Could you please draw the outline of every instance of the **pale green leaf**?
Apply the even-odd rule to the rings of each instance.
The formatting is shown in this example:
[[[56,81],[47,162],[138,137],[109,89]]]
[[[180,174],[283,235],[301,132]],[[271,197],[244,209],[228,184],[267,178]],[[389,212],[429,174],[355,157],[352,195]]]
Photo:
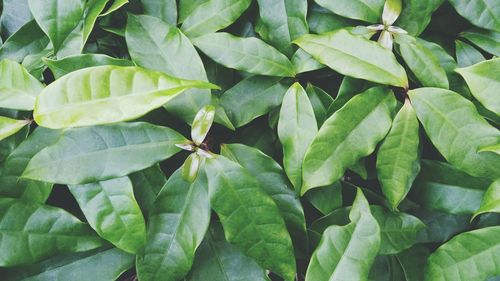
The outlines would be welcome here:
[[[55,60],[46,58],[41,59],[47,65],[54,75],[55,78],[57,79],[69,73],[80,69],[97,66],[111,65],[120,66],[134,66],[134,63],[128,60],[122,59],[113,58],[106,55],[98,54],[83,54],[81,55],[69,56],[59,60]]]
[[[30,120],[19,120],[8,118],[9,117],[0,116],[0,140],[2,140],[16,133],[31,122]]]
[[[494,145],[498,143],[500,139],[500,132],[481,117],[472,103],[458,94],[449,90],[433,88],[421,88],[408,92],[413,106],[422,125],[433,144],[449,163],[473,176],[495,179],[500,178],[500,155],[490,152],[476,152],[481,148],[490,145]]]
[[[475,212],[473,218],[480,214],[486,213],[489,212],[493,212],[500,213],[500,180],[497,180],[490,185],[484,195],[480,206]]]
[[[301,87],[299,83],[295,83],[288,90],[284,97],[280,112],[278,126],[278,136],[283,148],[283,164],[288,177],[298,193],[300,193],[300,189],[302,185],[302,165],[306,151],[318,131],[317,125],[313,109],[305,90]]]
[[[468,44],[459,40],[455,40],[455,47],[458,66],[464,68],[462,67],[467,67],[481,62],[485,60],[486,60],[479,50]]]
[[[142,116],[150,111],[163,105],[187,89],[195,87],[202,88],[214,88],[212,84],[205,82],[184,80],[172,77],[162,73],[137,67],[102,66],[80,69],[57,80],[44,89],[37,99],[34,114],[35,121],[41,126],[53,128],[75,127],[114,123],[122,121],[132,120]]]
[[[65,130],[58,142],[42,150],[32,157],[23,174],[23,178],[55,183],[74,184],[82,184],[95,182],[123,176],[147,168],[160,161],[169,158],[180,150],[175,144],[188,142],[183,136],[171,129],[146,123],[136,122],[138,123],[122,123],[114,125],[89,127]]]
[[[205,139],[212,125],[215,115],[215,106],[209,105],[202,108],[196,115],[192,124],[191,134],[192,140],[195,145],[200,145]]]
[[[391,26],[397,19],[401,13],[402,7],[402,0],[386,0],[385,2],[383,11],[382,16],[382,23],[387,26]]]
[[[486,30],[478,28],[474,28],[461,33],[460,32],[460,36],[468,40],[474,44],[487,52],[492,54],[496,56],[500,56],[500,32],[496,32],[491,30]]]
[[[28,73],[28,71],[16,62],[6,59],[0,61],[0,77],[3,77],[0,81],[0,107],[21,110],[33,110],[35,102],[36,96],[43,90],[44,86],[35,78]]]
[[[338,0],[334,1],[326,0],[316,0],[314,1],[324,8],[328,9],[334,13],[344,17],[360,20],[372,23],[378,23],[381,19],[383,9],[385,1],[383,0]]]
[[[371,41],[360,36],[354,35],[346,29],[339,30],[319,35],[306,34],[293,42],[310,54],[319,62],[344,75],[367,80],[378,83],[407,88],[408,82],[404,68],[397,61],[391,51],[384,48],[375,42]]]
[[[68,185],[68,188],[75,198],[90,226],[104,239],[108,240],[117,247],[127,252],[134,254],[138,252],[144,246],[146,238],[146,230],[144,218],[134,196],[132,183],[128,177],[122,177],[105,181],[81,185]]]

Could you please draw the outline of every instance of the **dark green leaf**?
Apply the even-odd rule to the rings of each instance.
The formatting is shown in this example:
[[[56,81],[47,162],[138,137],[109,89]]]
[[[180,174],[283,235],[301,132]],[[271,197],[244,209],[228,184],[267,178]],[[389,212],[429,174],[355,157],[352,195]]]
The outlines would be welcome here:
[[[367,22],[374,23],[378,22],[381,18],[384,5],[385,1],[381,0],[339,0],[335,1],[323,0],[315,0],[315,2],[324,7],[337,14],[348,18],[362,20]]]
[[[457,0],[449,0],[449,1],[459,14],[473,24],[479,27],[497,31],[500,32],[500,7],[495,0],[471,0],[467,1]]]

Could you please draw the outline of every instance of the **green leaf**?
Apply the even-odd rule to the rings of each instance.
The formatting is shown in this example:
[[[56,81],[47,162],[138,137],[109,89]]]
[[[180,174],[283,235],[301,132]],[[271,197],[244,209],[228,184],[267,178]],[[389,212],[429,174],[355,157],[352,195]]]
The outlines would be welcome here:
[[[54,60],[46,58],[42,59],[44,63],[48,66],[54,75],[55,78],[58,79],[63,76],[69,73],[80,69],[97,66],[111,65],[120,66],[134,66],[133,62],[128,60],[113,58],[106,55],[98,54],[83,54],[81,55],[69,56],[59,60]]]
[[[471,91],[472,95],[488,109],[500,116],[500,96],[498,92],[498,87],[500,87],[500,80],[497,74],[500,73],[500,58],[488,60],[465,68],[460,68],[455,70],[464,77]]]
[[[417,242],[417,234],[425,228],[425,224],[417,218],[408,214],[400,212],[392,212],[380,206],[371,206],[370,208],[373,216],[377,221],[380,227],[381,239],[379,254],[384,255],[395,254],[411,247]]]
[[[402,267],[394,256],[386,255],[378,255],[375,260],[371,268],[368,278],[369,281],[402,281],[400,280],[406,281],[403,271]]]
[[[34,19],[21,27],[18,31],[8,38],[0,48],[0,59],[8,58],[14,60],[18,62],[22,62],[24,58],[30,54],[34,54],[38,53],[42,51],[46,48],[50,41],[43,31],[42,31]]]
[[[497,180],[491,184],[488,188],[483,197],[480,207],[475,211],[473,219],[480,214],[491,212],[493,212],[500,213],[500,180]]]
[[[24,25],[32,19],[31,13],[28,7],[28,0],[3,0],[3,4],[2,11],[0,19],[0,27],[3,36],[8,37],[12,35]]]
[[[381,242],[380,233],[380,229],[375,219],[370,212],[368,202],[359,188],[349,216],[351,222],[345,226],[340,226],[334,225],[327,228],[323,234],[320,243],[313,254],[307,270],[305,281],[352,280],[367,280],[370,269],[377,255]]]
[[[328,110],[334,100],[330,95],[321,89],[309,83],[308,83],[306,88],[306,92],[309,99],[313,108],[314,114],[317,122],[317,126],[320,127],[328,117]]]
[[[342,193],[342,186],[340,182],[336,182],[326,187],[311,190],[306,193],[306,196],[310,203],[324,215],[326,215],[339,208],[342,207],[343,200]]]
[[[35,102],[36,96],[43,90],[44,86],[35,78],[28,73],[28,71],[16,62],[6,59],[0,61],[0,75],[2,79],[0,82],[0,107],[21,110],[33,110]]]
[[[174,25],[169,25],[162,21],[156,18],[148,16],[139,16],[129,15],[125,34],[128,50],[133,61],[139,65],[146,68],[164,72],[170,75],[185,79],[204,81],[208,81],[202,60],[188,38]],[[205,105],[210,103],[210,91],[205,89],[193,89],[188,91],[183,95],[176,98],[166,106],[167,110],[182,118],[186,122],[190,124],[199,109]]]
[[[262,190],[269,195],[273,199],[279,210],[291,235],[292,240],[294,244],[296,255],[302,255],[307,254],[308,250],[304,240],[306,237],[306,226],[303,208],[299,199],[293,189],[293,187],[288,180],[284,171],[273,159],[255,148],[239,144],[226,144],[221,147],[221,155],[230,159],[238,163],[246,169],[253,176],[259,181]],[[300,256],[295,257],[300,259]]]
[[[493,152],[497,154],[500,154],[500,143],[492,146],[487,146],[480,149],[479,152]]]
[[[448,89],[449,85],[445,70],[441,66],[438,60],[429,49],[414,38],[403,34],[396,35],[396,42],[398,45],[402,56],[405,62],[421,84],[425,87],[436,87]]]
[[[140,207],[142,211],[145,215],[147,217],[159,192],[166,182],[167,180],[163,172],[157,164],[146,169],[130,174],[129,177],[132,183],[134,190],[134,194]]]
[[[441,5],[445,0],[404,0],[403,8],[400,15],[398,19],[394,25],[402,28],[407,31],[410,35],[414,36],[418,36],[423,32],[430,22],[432,15]]]
[[[189,182],[193,182],[196,178],[198,174],[199,169],[202,164],[203,159],[198,153],[194,152],[195,153],[191,153],[185,161],[182,168],[182,177],[185,181]]]
[[[283,77],[291,77],[295,76],[293,65],[286,56],[281,53],[258,38],[247,38],[237,37],[228,33],[219,32],[217,33],[207,34],[196,38],[192,40],[195,46],[212,59],[218,63],[227,67],[256,74]],[[221,48],[226,51],[220,52]]]
[[[382,16],[382,21],[385,26],[389,26],[393,25],[401,13],[402,7],[402,0],[386,0],[384,6]]]
[[[161,1],[153,0],[140,0],[145,14],[148,15],[157,17],[170,25],[175,26],[177,23],[177,4],[175,0],[165,0]]]
[[[496,226],[466,232],[458,235],[437,249],[429,258],[425,276],[425,281],[465,280],[470,281],[481,281],[485,280],[489,277],[494,277],[500,275],[500,269],[498,265],[500,261],[498,254],[500,250],[500,227]]]
[[[454,0],[448,0],[451,4],[459,14],[473,24],[479,27],[496,31],[500,33],[500,7],[495,0],[472,0],[468,1]]]
[[[146,123],[136,122],[138,123],[122,123],[114,125],[71,129],[64,131],[59,141],[53,145],[43,149],[30,160],[21,178],[55,183],[74,184],[82,184],[95,182],[123,176],[147,168],[160,161],[169,158],[180,150],[175,144],[188,142],[183,136],[171,129]]]
[[[441,162],[424,160],[422,163],[422,170],[414,183],[410,197],[426,209],[433,211],[440,211],[452,214],[472,214],[475,210],[479,208],[481,200],[485,191],[491,182],[486,179],[472,177],[448,164]]]
[[[308,0],[257,0],[259,7],[259,21],[256,30],[263,39],[274,46],[283,53],[289,56],[293,53],[291,42],[309,31],[306,19],[308,4]]]
[[[376,87],[354,97],[341,109],[325,121],[306,153],[303,165],[303,185],[301,191],[302,195],[310,189],[334,183],[342,177],[346,169],[352,166],[360,159],[371,154],[375,149],[376,145],[383,139],[389,130],[392,122],[392,112],[396,105],[396,101],[391,91],[382,87]],[[359,142],[353,140],[364,140]]]
[[[206,189],[207,179],[204,173],[200,173],[194,182],[190,183],[182,179],[181,168],[176,171],[169,179],[159,194],[149,215],[147,231],[147,243],[142,254],[137,256],[137,269],[139,280],[181,280],[189,271],[192,265],[196,249],[202,241],[210,221],[210,206]]]
[[[267,281],[271,280],[267,276],[265,270],[260,267],[253,259],[246,256],[238,249],[226,241],[224,235],[222,228],[219,224],[212,224],[203,241],[196,253],[196,257],[191,271],[186,279],[188,281],[211,280],[242,281]]]
[[[432,212],[422,208],[410,210],[410,212],[420,219],[426,226],[417,236],[417,243],[442,243],[448,240],[453,236],[470,228],[469,222],[470,218],[470,215],[455,215],[442,212]]]
[[[125,271],[134,266],[134,256],[115,248],[110,249],[100,248],[95,250],[79,253],[57,256],[33,265],[21,267],[16,267],[3,270],[0,269],[0,275],[2,275],[5,281],[62,281],[73,280],[76,275],[79,281],[104,281],[115,280]]]
[[[406,196],[410,189],[414,180],[420,169],[419,142],[419,125],[416,114],[408,99],[403,106],[394,119],[390,131],[382,143],[378,151],[376,164],[377,170],[377,174],[383,193],[388,200],[392,208],[396,210],[400,203]]]
[[[457,61],[459,66],[462,67],[467,67],[481,62],[485,60],[484,56],[477,49],[470,45],[459,40],[455,40],[455,45]]]
[[[334,13],[344,17],[360,20],[372,23],[378,23],[381,18],[385,0],[339,0],[335,1],[323,0],[315,0],[316,3]]]
[[[299,48],[293,55],[291,59],[291,61],[297,74],[305,72],[307,72],[324,68],[325,66],[314,59],[310,54]]]
[[[467,31],[460,33],[460,36],[468,40],[474,44],[487,52],[492,54],[496,56],[500,56],[500,32],[498,32],[476,28],[474,28]]]
[[[233,125],[237,128],[247,124],[256,118],[267,113],[280,105],[287,90],[286,85],[280,82],[281,78],[275,77],[252,76],[248,78],[244,79],[221,95],[220,100],[220,104],[225,110]]]
[[[214,159],[206,159],[206,169],[208,180],[208,187],[211,206],[218,215],[224,228],[226,239],[240,248],[247,255],[255,259],[260,265],[278,274],[287,280],[293,280],[296,272],[292,243],[278,208],[270,196],[263,192],[258,181],[239,165],[222,156],[218,156]]]
[[[471,102],[462,97],[458,94],[448,90],[433,88],[422,88],[420,89],[412,90],[408,92],[413,106],[422,125],[433,144],[449,163],[473,176],[495,179],[500,177],[500,155],[488,152],[482,153],[477,153],[478,149],[485,146],[497,144],[500,137],[500,132],[495,128],[491,126],[480,116]]]
[[[339,30],[319,35],[306,34],[293,42],[310,54],[319,62],[344,75],[367,80],[378,83],[407,88],[408,84],[407,77],[404,68],[397,61],[391,51],[384,48],[377,43],[351,33],[346,29]]]
[[[178,22],[181,23],[197,8],[202,4],[210,0],[179,0],[179,17]]]
[[[25,126],[25,127],[13,135],[7,138],[0,142],[0,162],[2,162],[3,163],[10,154],[27,138],[30,131],[30,130],[29,126]]]
[[[103,245],[103,241],[85,224],[81,222],[70,214],[61,209],[49,206],[32,203],[17,199],[7,198],[0,198],[0,234],[2,238],[0,242],[0,266],[12,266],[33,263],[58,254],[64,253],[85,251],[96,248]]]
[[[396,257],[400,264],[403,270],[406,281],[420,281],[424,279],[424,271],[421,269],[425,268],[428,257],[430,255],[429,251],[425,246],[421,245],[416,245],[411,248],[399,253]]]
[[[328,116],[330,116],[343,106],[353,97],[357,94],[361,93],[376,85],[376,84],[363,80],[353,78],[349,77],[344,77],[340,85],[337,95],[335,99],[328,109]]]
[[[209,105],[202,108],[196,115],[192,125],[191,134],[192,139],[195,145],[200,145],[205,139],[212,125],[215,115],[215,107],[210,105]]]
[[[104,181],[81,185],[69,185],[68,187],[78,203],[86,218],[91,227],[103,238],[109,241],[117,247],[127,252],[135,254],[144,246],[146,237],[146,230],[144,218],[138,205],[134,197],[132,184],[128,177],[123,177]]]
[[[12,152],[4,162],[0,178],[0,196],[21,198],[27,201],[32,201],[42,203],[46,201],[52,189],[52,184],[42,182],[19,179],[31,158],[41,150],[47,146],[54,144],[60,138],[60,132],[40,127],[34,130],[32,134]]]
[[[289,89],[285,95],[280,112],[278,126],[278,133],[279,139],[283,146],[283,164],[288,177],[298,193],[300,193],[300,189],[302,185],[302,165],[306,151],[318,131],[316,120],[312,106],[305,91],[298,83],[294,83]]]
[[[250,0],[208,0],[201,4],[186,18],[184,20],[181,28],[184,33],[191,38],[194,38],[206,34],[212,33],[222,29],[230,25],[239,18],[244,11],[248,9],[252,1]]]
[[[132,120],[142,116],[150,111],[163,105],[177,96],[184,90],[195,87],[202,88],[214,88],[212,84],[206,82],[183,80],[158,72],[136,67],[98,66],[75,71],[57,80],[44,89],[37,99],[34,114],[35,121],[41,126],[55,129],[60,128],[86,126],[114,123],[122,121]]]
[[[2,140],[16,133],[31,122],[30,120],[19,120],[8,118],[9,117],[0,116],[0,140]]]

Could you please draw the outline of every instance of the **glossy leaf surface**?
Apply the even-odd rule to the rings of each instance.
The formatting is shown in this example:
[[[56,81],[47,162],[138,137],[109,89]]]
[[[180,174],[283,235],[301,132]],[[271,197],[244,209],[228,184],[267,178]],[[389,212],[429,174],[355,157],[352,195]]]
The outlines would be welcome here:
[[[372,153],[379,141],[383,139],[389,130],[392,122],[392,112],[396,102],[391,92],[383,87],[376,87],[354,97],[341,109],[325,121],[306,153],[303,166],[303,184],[301,194],[312,188],[328,185],[340,179],[343,175],[346,169],[352,166],[360,159]]]
[[[500,213],[500,180],[497,180],[490,185],[485,193],[480,206],[479,209],[475,211],[474,216],[474,217],[480,214],[489,212],[493,212]]]
[[[21,110],[33,110],[36,96],[43,90],[44,86],[35,78],[28,73],[22,66],[15,62],[7,59],[0,61],[0,77],[2,77],[0,84],[0,107]]]
[[[71,129],[63,132],[59,141],[37,153],[30,161],[22,176],[24,178],[56,183],[75,184],[81,184],[95,182],[123,176],[147,168],[160,161],[168,158],[181,150],[174,144],[183,143],[187,141],[182,135],[169,128],[139,122],[137,123],[123,123],[115,125]]]
[[[374,23],[378,22],[381,18],[382,13],[385,1],[381,0],[341,0],[337,1],[319,0],[315,0],[318,4],[338,15],[353,19],[362,20],[368,22]]]
[[[376,43],[368,40],[360,36],[354,35],[347,30],[342,29],[337,31],[319,35],[305,35],[294,41],[300,47],[310,54],[318,61],[336,71],[347,76],[368,80],[374,82],[401,87],[407,87],[408,82],[405,71],[396,59],[390,50],[385,49]]]

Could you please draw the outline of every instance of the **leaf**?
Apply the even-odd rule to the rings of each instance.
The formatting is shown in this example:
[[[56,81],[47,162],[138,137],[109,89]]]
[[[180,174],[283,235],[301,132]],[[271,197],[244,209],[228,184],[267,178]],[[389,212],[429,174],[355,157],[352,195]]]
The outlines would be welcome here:
[[[472,95],[488,109],[500,116],[500,102],[499,95],[497,90],[500,85],[500,80],[496,74],[500,72],[500,58],[488,60],[465,68],[460,68],[455,70],[464,77],[471,91]]]
[[[145,215],[147,217],[159,192],[166,182],[167,180],[163,172],[157,164],[146,169],[130,174],[129,177],[132,183],[134,190],[134,194],[140,207],[142,211]]]
[[[468,40],[474,44],[487,52],[492,54],[496,56],[500,56],[500,32],[498,32],[476,28],[474,28],[467,31],[460,33],[460,36]]]
[[[58,142],[38,152],[29,162],[21,178],[55,183],[74,184],[82,184],[95,182],[123,176],[146,168],[177,153],[180,149],[173,144],[188,142],[183,136],[171,129],[146,123],[136,122],[138,123],[122,123],[114,125],[82,128],[65,130]]]
[[[193,44],[209,57],[218,63],[224,66],[251,73],[262,75],[285,77],[291,77],[295,76],[294,70],[293,66],[286,56],[281,53],[261,40],[256,38],[244,38],[234,36],[228,33],[219,32],[217,33],[208,34],[192,39]],[[219,52],[223,48],[225,52]]]
[[[429,258],[425,276],[425,281],[455,280],[480,281],[485,280],[489,277],[493,277],[500,274],[500,268],[496,265],[500,264],[500,257],[498,257],[498,253],[500,246],[500,227],[496,226],[466,232],[458,235],[437,249]]]
[[[22,200],[9,198],[0,198],[0,234],[2,238],[0,245],[0,266],[12,266],[33,263],[58,254],[64,253],[85,251],[96,248],[103,245],[103,241],[98,238],[87,225],[81,222],[70,214],[61,209],[49,206],[26,202]]]
[[[223,231],[219,224],[213,224],[209,229],[202,243],[196,253],[196,257],[191,271],[186,279],[187,281],[210,280],[243,281],[270,281],[267,276],[265,270],[260,267],[253,259],[246,256],[235,247],[227,242],[225,239]]]
[[[386,0],[384,6],[382,16],[382,22],[385,26],[389,26],[393,25],[401,13],[402,7],[402,0]]]
[[[202,241],[210,221],[210,207],[206,189],[208,178],[201,172],[194,183],[183,181],[180,168],[169,179],[155,201],[154,206],[149,216],[147,232],[147,243],[142,254],[137,256],[137,267],[138,277],[142,280],[180,280],[188,273],[192,265],[196,249]]]
[[[319,34],[342,28],[348,27],[356,25],[357,21],[353,20],[334,14],[328,10],[314,3],[310,8],[308,12],[307,20],[309,27],[310,33],[314,33]]]
[[[237,128],[247,124],[256,118],[267,113],[280,105],[287,90],[286,84],[280,82],[281,78],[275,77],[251,76],[251,77],[244,79],[221,95],[220,100],[220,104],[225,110],[233,125]]]
[[[192,12],[188,17],[183,20],[183,23],[181,28],[184,33],[191,38],[194,38],[206,34],[212,33],[222,29],[230,25],[239,18],[244,11],[248,9],[252,1],[250,0],[208,0],[201,4],[195,9]]]
[[[410,99],[420,121],[433,144],[449,163],[473,176],[495,179],[500,177],[500,156],[493,153],[477,153],[478,149],[485,146],[497,144],[500,137],[500,134],[498,130],[488,124],[477,112],[473,104],[469,101],[454,92],[442,89],[430,88],[423,88],[419,89],[408,91]]]
[[[286,229],[284,221],[271,197],[262,191],[259,182],[242,167],[222,156],[211,159],[207,159],[205,168],[207,173],[209,197],[212,208],[218,215],[223,226],[227,241],[236,245],[247,255],[253,258],[262,266],[280,275],[286,280],[293,280],[296,273],[292,242]]]
[[[13,119],[6,117],[0,116],[0,140],[2,140],[16,133],[20,130],[27,125],[31,123],[31,121],[27,120],[19,120]]]
[[[148,16],[137,16],[129,15],[125,34],[128,50],[133,61],[143,67],[163,72],[180,78],[203,81],[208,81],[202,60],[188,38],[178,29],[173,25],[169,25],[156,18]],[[210,103],[210,91],[206,89],[193,89],[188,91],[183,95],[176,98],[167,105],[166,109],[171,112],[180,117],[189,124],[191,123],[198,110],[205,105]]]
[[[16,62],[6,59],[0,61],[0,75],[2,79],[0,82],[0,107],[21,110],[33,110],[36,96],[42,91],[44,87],[37,79],[32,76],[20,65]]]
[[[134,261],[134,256],[115,248],[108,249],[104,248],[101,248],[90,251],[66,255],[62,255],[40,262],[40,263],[24,267],[18,267],[0,270],[0,275],[4,276],[6,281],[64,281],[71,280],[77,275],[79,281],[102,281],[115,280],[125,271],[133,267]]]
[[[430,22],[432,15],[442,4],[445,0],[404,0],[403,8],[399,17],[394,25],[402,28],[407,31],[410,35],[414,36],[418,36],[423,32]]]
[[[113,123],[135,119],[142,116],[148,112],[163,105],[187,89],[195,87],[202,88],[213,88],[213,85],[205,82],[184,80],[178,79],[159,72],[148,70],[137,67],[99,66],[79,70],[71,73],[57,80],[44,89],[37,99],[34,114],[35,121],[41,126],[55,129],[69,127],[78,127]]]
[[[340,182],[336,182],[331,185],[326,187],[311,190],[306,193],[306,196],[310,203],[324,215],[330,214],[333,211],[341,207],[343,202],[342,191],[342,186]]]
[[[307,151],[303,164],[303,182],[301,193],[303,194],[310,189],[334,183],[342,177],[346,169],[352,166],[360,159],[372,153],[379,141],[383,139],[389,130],[392,122],[392,112],[396,104],[393,94],[388,89],[381,87],[376,87],[354,97],[341,109],[325,121]]]
[[[13,135],[7,138],[0,142],[0,162],[4,162],[9,155],[28,137],[28,132],[29,134],[30,130],[29,126],[25,126],[25,127]]]
[[[459,40],[455,40],[455,46],[458,65],[461,67],[465,67],[473,65],[477,63],[479,63],[485,60],[484,56],[481,53],[481,52],[476,49],[472,46]]]
[[[424,279],[424,271],[421,269],[425,268],[428,257],[430,255],[429,251],[425,246],[421,245],[416,245],[396,255],[396,257],[400,264],[403,269],[406,281],[419,281]]]
[[[302,165],[306,151],[312,141],[316,135],[318,131],[317,125],[312,106],[305,91],[298,83],[294,83],[289,89],[285,95],[281,108],[278,125],[278,135],[283,147],[283,164],[288,177],[298,194],[302,185]]]
[[[295,192],[293,191],[293,187],[288,180],[284,171],[273,159],[255,148],[239,144],[226,144],[221,147],[221,155],[230,159],[236,162],[242,166],[253,176],[259,181],[262,190],[272,198],[277,206],[291,236],[296,254],[296,259],[308,253],[307,245],[305,245],[306,233],[306,225],[303,208],[299,199]]]
[[[410,210],[410,212],[420,219],[427,227],[417,234],[417,243],[441,243],[446,241],[456,234],[466,230],[470,228],[469,224],[470,216],[468,215],[455,215],[442,212],[432,212],[421,208]]]
[[[408,84],[406,74],[403,68],[397,61],[391,51],[382,47],[377,43],[355,35],[344,29],[340,29],[329,33],[318,35],[306,34],[293,42],[313,56],[319,62],[344,75],[356,78],[368,80],[373,82],[407,88]]]
[[[381,255],[397,254],[404,250],[409,248],[417,243],[417,234],[426,227],[424,223],[417,218],[408,214],[400,212],[392,212],[380,206],[372,206],[370,207],[372,214],[377,221],[380,227],[381,241],[379,253]]]
[[[54,60],[46,58],[42,59],[44,63],[48,66],[54,75],[56,79],[58,79],[63,76],[69,73],[80,69],[97,66],[111,65],[120,66],[134,66],[133,62],[128,60],[113,58],[106,55],[98,54],[83,54],[81,55],[70,56],[59,60]]]
[[[215,115],[215,107],[210,105],[209,105],[202,108],[196,115],[192,125],[191,134],[192,139],[195,145],[200,145],[205,139],[212,125]]]
[[[0,19],[0,28],[2,31],[2,35],[8,37],[15,33],[18,30],[25,24],[31,20],[32,16],[28,6],[28,0],[3,0],[3,6],[2,11]]]
[[[466,19],[471,23],[479,27],[496,31],[500,33],[500,6],[493,0],[472,0],[468,1],[452,0],[448,0],[451,4],[460,15]]]
[[[0,59],[8,58],[15,61],[20,62],[27,56],[30,54],[34,54],[38,53],[42,51],[46,48],[50,41],[43,31],[42,31],[34,19],[24,25],[15,33],[6,40],[3,45],[0,46]]]
[[[334,13],[344,17],[360,20],[372,23],[377,23],[381,18],[384,5],[385,1],[381,0],[339,0],[335,1],[321,0],[315,0],[316,3]]]
[[[307,271],[305,281],[341,280],[367,280],[368,274],[378,252],[380,245],[380,229],[376,221],[370,212],[369,206],[361,190],[358,189],[356,197],[351,211],[349,215],[350,223],[345,226],[331,226],[326,229],[321,239],[320,243],[312,255]]]
[[[369,281],[398,281],[402,280],[406,281],[404,275],[403,270],[397,260],[394,256],[382,255],[378,255],[375,259],[370,271],[368,278]]]
[[[484,147],[479,150],[479,152],[493,152],[497,154],[500,154],[500,144],[498,144],[496,145]]]
[[[259,22],[257,26],[257,31],[263,40],[274,46],[283,53],[289,56],[293,53],[291,42],[309,31],[306,19],[306,16],[308,8],[308,0],[280,0],[276,1],[272,0],[258,0],[257,2],[259,6]]]
[[[484,195],[480,205],[479,209],[476,210],[472,219],[473,219],[480,214],[491,212],[493,212],[500,213],[500,180],[497,180],[490,185]]]
[[[201,166],[204,159],[197,153],[199,150],[197,152],[193,153],[191,153],[185,161],[182,168],[182,177],[185,181],[189,182],[193,182],[196,178],[200,167]]]
[[[91,227],[103,238],[109,241],[117,247],[127,252],[135,254],[144,246],[146,238],[146,231],[145,222],[140,209],[134,197],[132,184],[128,177],[123,177],[104,181],[81,185],[69,185],[68,187],[78,203],[86,218]]]
[[[324,68],[325,66],[317,61],[309,54],[302,49],[298,49],[293,55],[291,59],[291,61],[294,67],[296,73],[298,74]]]
[[[157,17],[170,25],[175,26],[177,23],[177,4],[175,0],[166,0],[162,1],[152,0],[140,0],[145,14],[148,15]]]
[[[35,181],[19,179],[31,158],[41,150],[47,146],[54,144],[60,138],[60,132],[58,131],[37,127],[28,138],[24,141],[8,156],[3,165],[0,178],[0,195],[6,197],[22,198],[24,200],[42,203],[46,201],[52,189],[52,184]]]
[[[178,22],[181,23],[198,7],[209,0],[179,0],[179,17]]]
[[[328,117],[328,110],[334,100],[330,95],[321,89],[308,83],[306,88],[306,92],[313,108],[317,123],[317,125],[319,128]]]
[[[342,107],[353,97],[357,94],[361,93],[376,85],[376,84],[370,82],[349,77],[344,77],[340,85],[337,95],[335,99],[328,109],[328,116],[330,116]]]
[[[396,41],[404,61],[415,75],[420,83],[425,87],[435,87],[447,89],[449,88],[449,83],[445,71],[441,66],[438,60],[433,53],[417,40],[409,36],[400,34],[396,36]]]
[[[449,165],[442,162],[426,160],[422,162],[422,169],[413,186],[412,191],[411,198],[425,208],[432,211],[439,211],[454,214],[472,214],[479,206],[484,193],[491,181],[481,178],[472,177],[465,173],[456,169]]]
[[[419,125],[416,114],[409,101],[407,100],[394,119],[390,131],[380,146],[377,155],[377,160],[376,164],[377,170],[377,175],[380,182],[383,193],[390,203],[392,208],[396,210],[400,203],[406,196],[410,189],[414,180],[420,169],[419,142]]]

